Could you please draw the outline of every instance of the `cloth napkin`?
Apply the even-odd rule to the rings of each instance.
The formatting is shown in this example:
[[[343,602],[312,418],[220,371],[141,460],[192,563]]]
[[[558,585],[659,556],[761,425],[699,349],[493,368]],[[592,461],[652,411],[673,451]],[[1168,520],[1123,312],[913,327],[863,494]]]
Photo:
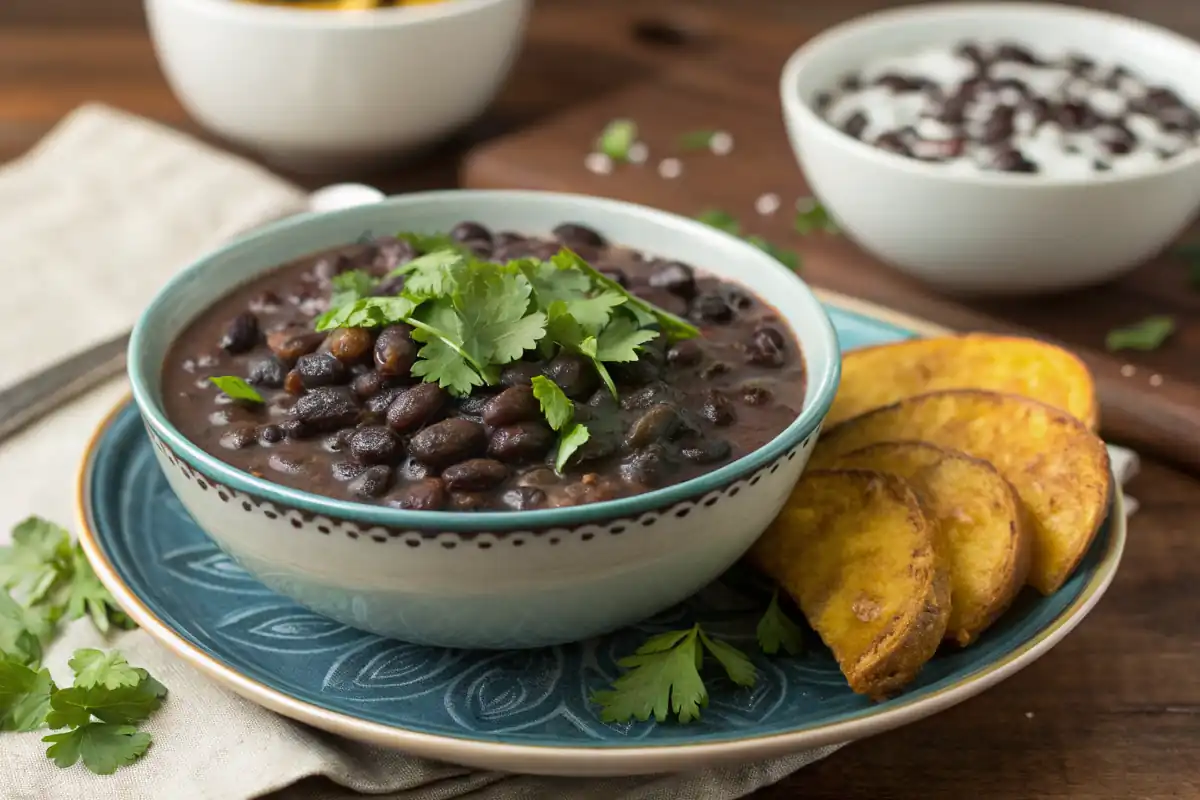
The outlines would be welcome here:
[[[307,206],[307,195],[268,172],[160,126],[103,106],[87,106],[70,115],[26,157],[0,169],[0,253],[4,253],[0,314],[8,333],[0,339],[0,386],[6,386],[67,355],[127,330],[152,294],[177,268],[236,233]],[[68,626],[48,652],[46,663],[58,681],[70,683],[65,661],[77,647],[118,647],[132,663],[146,668],[171,690],[168,700],[146,725],[155,742],[143,760],[108,777],[94,776],[79,765],[63,771],[44,757],[43,732],[0,734],[0,797],[10,800],[243,800],[268,796],[277,800],[345,800],[366,795],[402,800],[444,800],[466,796],[478,800],[722,800],[745,796],[836,750],[835,746],[741,767],[703,770],[693,774],[596,780],[556,779],[474,771],[351,742],[299,725],[241,699],[203,677],[137,630],[103,643],[86,621]],[[0,446],[0,483],[7,501],[0,506],[0,540],[17,521],[33,513],[64,523],[72,519],[74,474],[91,432],[127,389],[120,378],[69,405]]]

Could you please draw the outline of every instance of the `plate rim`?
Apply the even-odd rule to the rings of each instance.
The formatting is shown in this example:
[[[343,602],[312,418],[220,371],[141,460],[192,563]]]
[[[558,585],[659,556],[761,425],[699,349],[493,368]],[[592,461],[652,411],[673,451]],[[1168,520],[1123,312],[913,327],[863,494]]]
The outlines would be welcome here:
[[[149,609],[117,573],[100,546],[91,515],[89,480],[100,440],[133,397],[127,392],[98,424],[87,443],[76,477],[75,510],[80,543],[97,575],[122,607],[153,639],[207,677],[256,704],[281,715],[348,738],[425,757],[485,769],[557,776],[602,777],[681,771],[695,768],[698,762],[709,764],[739,763],[843,744],[900,727],[937,713],[985,691],[1041,657],[1067,635],[1089,614],[1111,584],[1119,566],[1127,538],[1123,491],[1115,487],[1106,551],[1076,598],[1041,631],[996,662],[984,666],[980,672],[904,705],[850,721],[834,722],[798,731],[760,735],[710,743],[601,747],[513,744],[413,731],[363,719],[306,702],[245,675],[186,640]],[[946,334],[948,329],[867,302],[819,291],[820,300],[845,311],[926,335]]]

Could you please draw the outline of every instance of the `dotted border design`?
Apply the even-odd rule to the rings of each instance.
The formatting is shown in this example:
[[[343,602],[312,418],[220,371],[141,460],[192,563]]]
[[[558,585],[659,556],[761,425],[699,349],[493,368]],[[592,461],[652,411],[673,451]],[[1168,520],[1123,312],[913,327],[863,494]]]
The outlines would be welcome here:
[[[312,529],[325,536],[341,533],[353,540],[369,540],[381,544],[396,540],[411,548],[437,543],[449,551],[471,542],[482,551],[503,543],[513,547],[522,547],[532,539],[543,539],[551,546],[561,544],[564,533],[579,531],[578,541],[585,542],[596,539],[596,533],[582,528],[594,527],[616,537],[631,529],[652,527],[663,517],[685,518],[697,507],[711,508],[723,499],[736,497],[746,486],[755,486],[767,475],[775,474],[785,461],[791,461],[808,448],[820,427],[798,445],[769,465],[744,478],[733,481],[694,500],[685,500],[665,509],[646,513],[637,518],[627,517],[613,519],[600,524],[590,522],[571,530],[560,527],[495,532],[467,532],[405,530],[375,525],[365,527],[354,521],[332,519],[289,507],[282,507],[272,501],[219,484],[195,469],[176,454],[154,434],[149,434],[152,445],[187,479],[194,482],[203,492],[214,491],[222,503],[238,503],[246,513],[260,513],[270,521],[285,519],[297,530]]]

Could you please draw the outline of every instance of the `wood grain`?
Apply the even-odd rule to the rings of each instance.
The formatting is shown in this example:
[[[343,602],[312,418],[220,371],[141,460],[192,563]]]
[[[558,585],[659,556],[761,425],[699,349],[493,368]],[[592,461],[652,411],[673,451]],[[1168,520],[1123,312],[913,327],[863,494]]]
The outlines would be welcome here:
[[[1200,798],[1200,764],[1194,754],[1200,731],[1200,628],[1196,623],[1196,587],[1200,585],[1200,481],[1151,461],[1128,489],[1142,504],[1131,525],[1125,560],[1110,592],[1078,630],[1036,664],[982,696],[913,726],[858,743],[758,794],[758,800],[892,798],[922,800],[1078,798],[1082,800]],[[606,95],[670,76],[682,86],[704,85],[715,63],[723,75],[708,88],[721,97],[702,111],[710,123],[736,98],[774,98],[777,62],[803,35],[866,10],[894,5],[883,0],[737,0],[738,16],[729,16],[730,0],[701,0],[691,3],[644,0],[538,0],[524,54],[498,103],[485,119],[429,157],[360,176],[394,191],[453,186],[462,156],[471,147],[556,117]],[[87,99],[109,102],[199,134],[170,94],[153,59],[138,0],[6,0],[0,4],[0,161],[25,151],[74,105]],[[1098,347],[1101,333],[1114,321],[1127,321],[1187,296],[1180,265],[1162,263],[1121,283],[1125,304],[1111,308],[1102,291],[1046,300],[1013,310],[1002,304],[975,309],[1072,342]],[[1200,381],[1200,335],[1190,326],[1167,349],[1135,358],[1139,380],[1154,374]],[[1200,36],[1200,4],[1163,0],[1109,0],[1097,4]],[[805,244],[810,272],[831,272],[854,252],[844,240],[819,240]],[[694,33],[683,46],[658,44],[633,36],[636,24],[657,19],[690,26]],[[748,146],[737,151],[787,179],[795,168],[788,154]],[[898,278],[880,271],[857,281],[851,293],[877,298]],[[702,203],[677,185],[663,203],[690,213]],[[747,214],[756,189],[747,186],[738,207]],[[564,169],[578,170],[580,152],[563,159]],[[721,41],[741,43],[722,51]],[[306,177],[306,186],[326,180]]]

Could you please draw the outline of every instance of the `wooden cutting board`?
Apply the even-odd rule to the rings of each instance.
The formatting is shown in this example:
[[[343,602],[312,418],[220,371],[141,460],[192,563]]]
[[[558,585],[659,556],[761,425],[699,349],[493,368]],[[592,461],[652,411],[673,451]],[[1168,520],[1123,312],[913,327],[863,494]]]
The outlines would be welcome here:
[[[1015,300],[963,300],[939,296],[864,253],[845,237],[822,235],[799,236],[792,230],[794,201],[809,194],[786,139],[773,80],[778,68],[759,60],[739,61],[727,52],[707,65],[694,61],[639,85],[590,100],[521,131],[481,145],[466,157],[461,178],[463,185],[476,188],[531,188],[582,193],[629,200],[691,216],[716,208],[738,217],[745,230],[802,254],[802,275],[813,285],[889,307],[951,329],[1023,333],[1064,343],[1083,356],[1098,378],[1105,436],[1200,473],[1200,292],[1189,287],[1186,264],[1168,255],[1107,286],[1055,297]],[[596,175],[586,169],[583,161],[598,133],[610,120],[621,117],[635,120],[651,154],[645,165],[620,165],[609,175]],[[1151,353],[1107,354],[1102,351],[1106,331],[1158,313],[1174,313],[1180,328],[1163,348]],[[680,152],[679,135],[699,129],[725,129],[734,136],[734,150],[729,156]],[[777,193],[783,208],[768,217],[756,213],[755,200],[765,193]],[[656,166],[664,157],[680,157],[683,173],[672,181],[661,177]]]

